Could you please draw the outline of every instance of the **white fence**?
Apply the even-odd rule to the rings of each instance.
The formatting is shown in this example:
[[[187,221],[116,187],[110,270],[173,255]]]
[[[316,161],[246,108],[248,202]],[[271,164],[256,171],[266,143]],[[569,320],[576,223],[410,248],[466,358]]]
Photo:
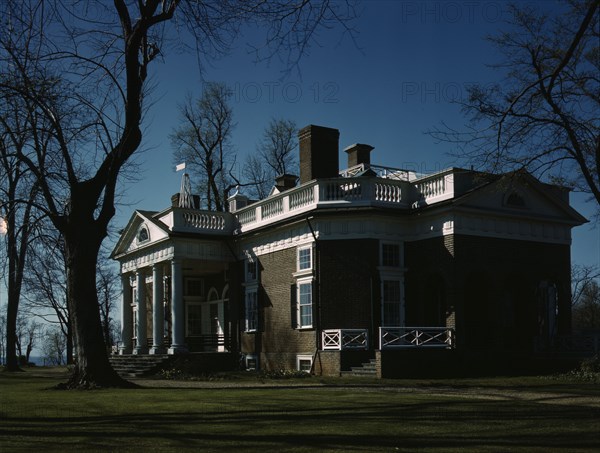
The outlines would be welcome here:
[[[322,331],[322,350],[343,350],[347,349],[364,350],[368,350],[368,331],[365,329],[333,329]]]
[[[415,348],[419,347],[428,348],[453,348],[455,345],[455,337],[453,329],[444,327],[380,327],[379,332],[380,346],[380,350],[394,348]]]

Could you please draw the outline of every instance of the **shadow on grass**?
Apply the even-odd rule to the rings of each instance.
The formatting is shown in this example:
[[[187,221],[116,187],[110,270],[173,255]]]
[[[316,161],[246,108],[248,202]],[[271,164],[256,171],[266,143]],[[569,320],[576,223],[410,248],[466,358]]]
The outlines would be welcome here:
[[[368,395],[351,403],[347,398],[337,404],[335,395],[328,396],[327,402],[314,400],[315,394],[309,393],[306,400],[300,400],[286,392],[274,392],[269,401],[256,408],[235,405],[252,400],[252,391],[240,390],[237,395],[223,402],[223,407],[206,409],[200,400],[196,410],[136,413],[121,415],[52,416],[50,408],[46,414],[5,418],[0,428],[0,436],[18,436],[34,444],[38,438],[55,445],[72,445],[82,441],[99,447],[139,449],[153,446],[157,448],[198,448],[291,449],[295,448],[361,450],[442,448],[446,450],[467,448],[477,450],[485,448],[508,450],[516,447],[545,450],[562,449],[600,449],[600,410],[596,409],[547,405],[542,408],[538,404],[528,403],[453,400],[446,398],[432,398],[427,401],[411,399],[403,405],[402,398],[391,398],[387,401],[370,401]]]

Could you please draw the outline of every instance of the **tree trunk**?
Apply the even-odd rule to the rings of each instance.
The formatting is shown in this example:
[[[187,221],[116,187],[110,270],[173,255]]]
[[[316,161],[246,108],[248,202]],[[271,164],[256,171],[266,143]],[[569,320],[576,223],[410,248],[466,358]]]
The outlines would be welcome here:
[[[93,217],[87,221],[81,221],[81,216],[77,217],[79,221],[73,222],[73,214],[68,220],[78,225],[69,229],[64,236],[65,240],[67,268],[67,294],[72,332],[73,331],[76,360],[74,372],[66,387],[71,388],[122,387],[131,387],[132,384],[124,380],[115,372],[110,364],[105,345],[99,310],[96,282],[96,265],[101,243],[103,236],[96,231],[100,228],[95,224]]]
[[[74,362],[73,353],[73,337],[71,325],[72,325],[69,321],[69,325],[67,326],[66,345],[66,364],[71,366]]]
[[[19,365],[17,353],[17,321],[20,292],[19,280],[17,274],[19,267],[17,262],[19,255],[17,247],[16,224],[14,210],[14,205],[9,211],[7,218],[8,229],[7,240],[8,264],[8,295],[7,308],[6,331],[6,365],[5,369],[8,371],[22,371]]]

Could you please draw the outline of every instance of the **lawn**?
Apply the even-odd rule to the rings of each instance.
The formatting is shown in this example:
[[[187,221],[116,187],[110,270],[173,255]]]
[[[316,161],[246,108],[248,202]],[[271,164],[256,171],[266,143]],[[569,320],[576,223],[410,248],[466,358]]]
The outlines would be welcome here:
[[[143,388],[131,390],[61,391],[48,389],[65,378],[64,372],[45,369],[30,369],[23,373],[0,373],[0,451],[6,453],[16,451],[178,451],[187,449],[201,451],[459,451],[600,451],[600,392],[597,385],[536,378],[435,381],[384,381],[342,380],[313,378],[285,381],[263,379],[201,383],[169,383],[172,387]],[[145,385],[159,385],[147,380]]]

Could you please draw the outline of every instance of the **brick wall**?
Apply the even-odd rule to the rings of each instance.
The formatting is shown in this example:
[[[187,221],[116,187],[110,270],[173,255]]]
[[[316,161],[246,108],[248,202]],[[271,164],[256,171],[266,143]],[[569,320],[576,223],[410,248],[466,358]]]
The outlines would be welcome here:
[[[406,243],[407,289],[406,299],[408,324],[421,321],[427,317],[427,309],[423,307],[435,299],[435,285],[444,287],[443,307],[446,325],[456,327],[458,344],[469,348],[525,349],[531,349],[533,339],[542,329],[539,284],[545,280],[557,284],[559,312],[557,333],[568,333],[570,329],[570,249],[568,245],[561,245],[461,235],[443,237]]]
[[[259,309],[259,331],[255,333],[242,333],[242,353],[260,353],[262,369],[270,370],[277,369],[296,369],[296,354],[314,354],[316,347],[316,334],[314,329],[299,330],[293,328],[292,316],[296,316],[292,301],[296,301],[292,293],[295,289],[296,281],[292,274],[296,271],[296,247],[264,255],[258,257],[260,282],[258,299]]]
[[[372,309],[379,314],[379,286],[377,269],[379,249],[377,240],[349,240],[345,241],[319,241],[318,251],[314,250],[315,276],[313,291],[313,329],[296,329],[292,320],[295,315],[295,297],[291,294],[295,290],[296,278],[292,276],[296,271],[296,247],[260,256],[259,261],[260,277],[259,300],[260,313],[259,332],[241,334],[242,353],[260,353],[262,369],[294,369],[296,365],[296,355],[301,354],[313,355],[320,345],[316,329],[365,328],[378,327],[379,320],[374,324],[371,315]],[[340,365],[331,365],[327,358],[324,373],[335,374]],[[370,331],[372,342],[376,339]]]
[[[371,312],[380,313],[379,304],[379,276],[377,268],[379,261],[379,242],[375,240],[337,240],[319,242],[319,248],[321,268],[320,296],[321,300],[321,325],[323,329],[376,328],[379,324],[379,316],[372,320]]]

